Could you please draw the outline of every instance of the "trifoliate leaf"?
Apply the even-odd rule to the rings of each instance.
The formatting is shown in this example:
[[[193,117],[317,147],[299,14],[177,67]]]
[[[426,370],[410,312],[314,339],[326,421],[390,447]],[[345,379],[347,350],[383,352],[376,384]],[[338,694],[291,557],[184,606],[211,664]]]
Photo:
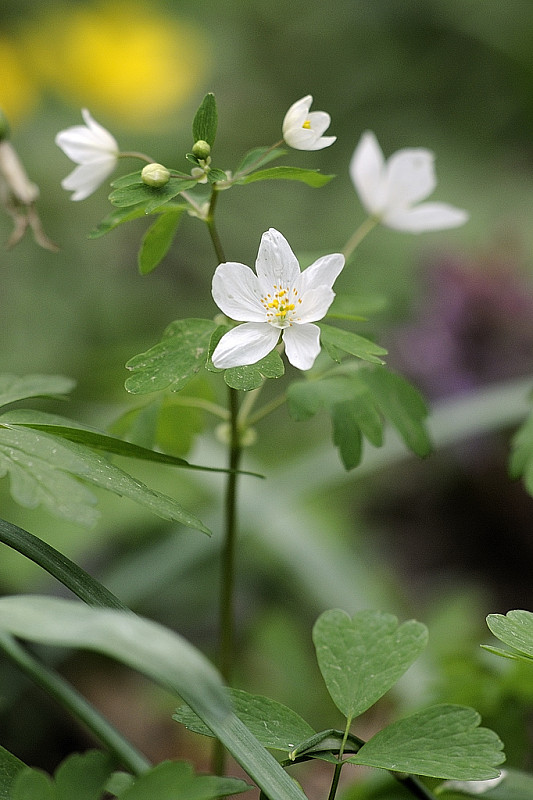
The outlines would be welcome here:
[[[380,356],[386,355],[388,351],[371,341],[354,333],[319,322],[321,333],[321,342],[328,353],[335,361],[340,362],[342,354],[348,353],[369,362],[379,364],[385,364]],[[338,351],[342,351],[340,355]]]
[[[224,379],[227,385],[233,388],[244,391],[249,391],[260,387],[266,378],[280,378],[284,373],[284,365],[278,351],[274,350],[255,364],[226,369],[224,373]]]
[[[218,121],[218,117],[215,97],[213,93],[208,93],[204,98],[194,117],[192,128],[194,142],[203,140],[213,147],[215,141]]]
[[[144,275],[150,273],[158,265],[168,252],[172,243],[177,228],[183,213],[185,206],[164,211],[144,235],[138,255],[138,260],[139,272]]]
[[[353,756],[346,760],[352,763],[419,775],[458,780],[482,780],[494,778],[499,775],[498,765],[505,760],[500,739],[493,731],[479,726],[481,719],[475,709],[454,705],[436,705],[389,725],[374,736]]]
[[[19,376],[8,374],[0,374],[0,406],[2,406],[22,400],[37,397],[44,397],[63,396],[71,392],[75,385],[75,381],[66,377],[55,375],[33,375]]]
[[[136,183],[115,189],[109,196],[111,203],[120,208],[135,206],[142,204],[144,205],[145,215],[164,205],[182,192],[195,186],[197,181],[186,178],[171,178],[168,183],[161,187],[156,188],[147,186],[140,180]]]
[[[394,685],[421,653],[427,644],[428,635],[426,626],[412,619],[399,626],[396,616],[376,611],[358,611],[352,618],[342,610],[331,610],[323,613],[318,619],[313,629],[313,636],[319,667],[331,697],[341,712],[350,720],[366,711]]]
[[[501,653],[493,648],[485,648],[508,657],[525,659],[531,663],[533,656],[533,613],[525,610],[510,610],[506,615],[492,614],[487,617],[487,624],[492,633],[505,644],[513,648],[513,651]]]
[[[126,389],[133,394],[145,394],[168,388],[176,392],[180,391],[196,374],[206,362],[211,336],[217,326],[213,321],[193,318],[174,322],[166,329],[160,342],[149,350],[134,357],[125,366],[134,373],[125,382]]]
[[[259,181],[268,180],[292,180],[302,182],[312,187],[317,188],[323,186],[336,176],[332,175],[324,175],[316,170],[305,169],[285,166],[279,166],[253,172],[235,181],[238,184],[244,185]]]

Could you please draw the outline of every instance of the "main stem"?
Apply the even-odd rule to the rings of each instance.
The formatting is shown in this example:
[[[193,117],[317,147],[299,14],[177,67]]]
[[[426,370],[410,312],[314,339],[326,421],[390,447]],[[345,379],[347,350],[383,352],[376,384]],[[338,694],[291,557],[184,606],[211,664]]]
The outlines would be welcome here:
[[[239,468],[242,452],[239,421],[239,399],[237,390],[228,386],[229,434],[229,450],[224,509],[225,515],[224,540],[222,550],[220,596],[219,668],[226,683],[231,683],[233,669],[235,634],[234,606],[235,562],[237,527],[237,472]],[[219,264],[226,260],[214,221],[214,213],[218,195],[217,189],[213,188],[206,222]],[[225,754],[223,746],[217,740],[213,755],[213,769],[218,774],[223,774],[224,770]]]

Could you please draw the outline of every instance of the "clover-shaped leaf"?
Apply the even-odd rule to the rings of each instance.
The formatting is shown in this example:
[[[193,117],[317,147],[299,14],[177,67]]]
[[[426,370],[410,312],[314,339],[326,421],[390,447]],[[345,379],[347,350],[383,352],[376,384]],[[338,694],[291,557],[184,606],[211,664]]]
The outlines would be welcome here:
[[[284,373],[284,365],[278,351],[274,350],[254,364],[226,369],[224,375],[224,379],[226,384],[231,387],[243,391],[249,391],[260,387],[263,383],[265,379],[281,377]]]
[[[533,658],[533,613],[525,610],[511,610],[506,615],[492,614],[487,617],[487,624],[492,633],[504,643],[513,648],[515,651],[501,651],[486,645],[484,648],[503,656],[531,662]]]
[[[170,387],[171,391],[178,392],[189,382],[205,363],[212,333],[218,327],[213,321],[193,318],[172,322],[165,331],[162,340],[149,350],[131,358],[125,366],[134,373],[125,382],[126,389],[133,394],[145,394]]]
[[[370,707],[392,687],[425,648],[428,636],[426,626],[414,620],[410,620],[399,626],[395,616],[381,612],[369,610],[357,612],[352,618],[342,610],[331,610],[323,613],[316,622],[313,631],[313,637],[320,669],[331,697],[338,708],[349,720],[361,714]]]
[[[503,744],[495,732],[479,726],[481,718],[473,708],[445,704],[430,707],[391,724],[376,734],[353,756],[347,759],[350,763],[427,776],[459,780],[483,780],[497,777],[501,773],[497,768],[505,759],[502,749]]]

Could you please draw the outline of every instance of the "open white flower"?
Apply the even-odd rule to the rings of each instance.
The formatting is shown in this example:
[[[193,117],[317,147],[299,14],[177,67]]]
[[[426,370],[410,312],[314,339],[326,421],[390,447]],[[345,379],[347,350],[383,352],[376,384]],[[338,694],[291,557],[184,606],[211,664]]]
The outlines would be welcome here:
[[[217,368],[226,368],[254,364],[274,349],[282,335],[288,361],[303,371],[311,368],[320,350],[320,328],[312,323],[324,317],[335,296],[332,286],[344,266],[344,255],[334,254],[321,257],[301,273],[298,261],[287,241],[277,230],[272,228],[262,236],[256,261],[256,274],[246,265],[234,262],[221,263],[216,269],[212,283],[212,294],[217,305],[228,317],[244,323],[224,334],[214,351],[212,361]]]
[[[322,136],[331,123],[330,115],[325,112],[309,112],[313,99],[311,95],[307,95],[292,105],[287,112],[284,118],[282,129],[284,141],[293,149],[310,151],[322,149],[331,145],[336,141],[336,136]]]
[[[86,124],[71,127],[58,133],[55,139],[56,144],[61,148],[70,159],[79,165],[61,183],[63,188],[74,192],[71,199],[75,201],[83,200],[95,191],[115,169],[119,152],[119,147],[114,137],[103,127],[95,121],[87,109],[82,109],[82,115]]]
[[[447,204],[435,202],[420,203],[434,191],[436,184],[433,153],[424,148],[408,148],[397,151],[385,162],[384,156],[373,132],[364,132],[351,160],[349,170],[351,178],[365,209],[385,226],[401,231],[415,233],[451,228],[464,224],[470,218],[467,212]]]

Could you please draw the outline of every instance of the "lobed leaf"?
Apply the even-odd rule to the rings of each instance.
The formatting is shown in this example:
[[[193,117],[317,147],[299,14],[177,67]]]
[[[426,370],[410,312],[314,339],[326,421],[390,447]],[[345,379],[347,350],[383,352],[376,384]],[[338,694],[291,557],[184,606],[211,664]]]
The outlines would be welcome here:
[[[191,765],[181,761],[166,761],[161,763],[141,776],[119,793],[120,800],[176,800],[176,798],[186,798],[186,800],[215,800],[219,797],[240,793],[252,788],[241,779],[221,777],[210,775],[196,775]]]
[[[197,373],[206,362],[211,336],[217,325],[212,320],[194,319],[176,320],[166,329],[160,342],[149,350],[134,357],[127,362],[126,367],[134,373],[125,382],[126,389],[133,394],[145,394],[168,388],[175,392],[180,391]]]
[[[502,750],[503,745],[495,732],[479,726],[481,718],[474,709],[456,705],[437,705],[415,713],[386,727],[369,740],[355,755],[347,759],[350,763],[427,776],[458,780],[484,780],[497,777],[501,773],[497,767],[506,759]]]
[[[314,734],[314,730],[295,712],[283,704],[263,696],[250,694],[242,690],[230,689],[228,692],[236,715],[247,727],[264,747],[288,752],[298,743],[308,738]],[[213,736],[212,732],[188,706],[181,706],[173,716],[175,720],[183,724],[186,728],[202,735]]]
[[[226,384],[231,387],[243,391],[249,391],[260,387],[263,383],[265,379],[281,377],[284,373],[284,364],[277,350],[274,350],[266,356],[254,364],[226,369],[224,373],[224,379]]]
[[[244,185],[259,181],[276,179],[300,181],[314,188],[318,188],[328,183],[335,175],[323,175],[318,170],[314,170],[284,166],[279,166],[253,172],[234,181],[239,184]]]
[[[109,199],[112,204],[120,208],[125,208],[138,205],[143,204],[145,215],[163,206],[182,192],[196,186],[197,181],[187,178],[171,178],[168,183],[161,187],[154,188],[146,185],[140,180],[136,183],[114,189],[109,196]]]
[[[350,720],[366,711],[394,685],[421,653],[427,644],[428,635],[426,626],[412,619],[399,626],[396,616],[377,611],[359,611],[352,618],[342,610],[331,610],[323,613],[318,619],[313,629],[313,636],[319,667],[329,692],[337,708]]]
[[[138,205],[122,208],[116,208],[107,216],[88,234],[88,238],[93,239],[99,238],[113,230],[123,223],[145,216],[145,204],[141,203]]]
[[[251,150],[247,153],[235,171],[235,176],[238,178],[241,173],[247,173],[260,167],[286,154],[287,150],[281,148],[263,147],[259,147]]]
[[[0,800],[12,800],[10,789],[13,782],[18,773],[25,769],[26,765],[15,756],[0,745]]]
[[[501,641],[514,649],[516,653],[511,652],[506,654],[513,658],[515,655],[524,656],[528,659],[533,659],[533,613],[525,610],[510,610],[506,615],[492,614],[487,617],[487,624],[492,633]]]
[[[166,255],[169,250],[185,207],[174,207],[162,213],[156,221],[148,230],[143,237],[138,256],[138,260],[139,272],[144,275],[152,272]]]

